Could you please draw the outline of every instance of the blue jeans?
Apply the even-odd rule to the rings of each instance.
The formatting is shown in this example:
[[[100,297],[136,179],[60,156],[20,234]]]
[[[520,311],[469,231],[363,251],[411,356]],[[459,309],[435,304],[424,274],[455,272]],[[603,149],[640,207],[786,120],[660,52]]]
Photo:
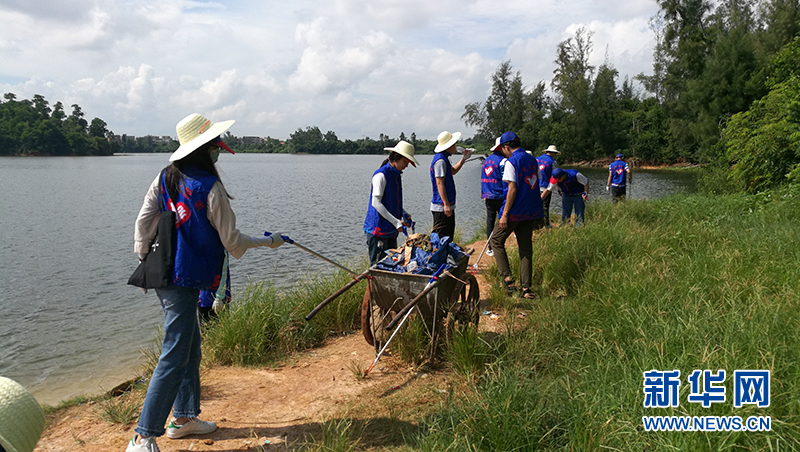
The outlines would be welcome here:
[[[197,313],[199,290],[171,285],[163,289],[156,289],[156,293],[162,305],[165,317],[164,336],[161,355],[150,381],[136,431],[139,435],[157,437],[165,434],[165,424],[172,407],[174,418],[197,417],[200,412],[200,384],[199,369],[201,358],[201,336]]]
[[[562,216],[561,223],[565,224],[569,222],[574,207],[576,218],[575,226],[581,226],[583,223],[585,207],[585,203],[581,194],[571,195],[562,194]]]

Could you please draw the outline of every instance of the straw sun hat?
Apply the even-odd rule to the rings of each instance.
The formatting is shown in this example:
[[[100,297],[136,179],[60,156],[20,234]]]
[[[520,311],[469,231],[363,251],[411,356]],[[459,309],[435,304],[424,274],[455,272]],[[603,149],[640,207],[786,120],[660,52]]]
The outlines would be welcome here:
[[[401,139],[394,147],[388,147],[384,148],[384,150],[396,152],[409,160],[411,164],[415,167],[418,163],[415,158],[415,150],[413,146],[409,143]]]
[[[437,140],[438,143],[434,150],[435,154],[436,153],[444,151],[448,149],[452,146],[459,140],[461,136],[461,132],[451,133],[447,131],[443,131],[438,135]]]
[[[199,114],[195,113],[187,116],[177,124],[176,129],[180,145],[178,149],[170,156],[169,161],[172,162],[182,159],[205,144],[215,139],[230,128],[234,124],[235,120],[230,120],[217,123],[216,124]],[[232,153],[229,147],[220,142],[222,147]]]
[[[560,151],[558,151],[555,145],[550,145],[544,152],[560,154]]]
[[[0,377],[0,444],[8,452],[32,452],[43,431],[45,424],[45,420],[43,412],[37,401],[24,387],[12,380],[4,377]]]

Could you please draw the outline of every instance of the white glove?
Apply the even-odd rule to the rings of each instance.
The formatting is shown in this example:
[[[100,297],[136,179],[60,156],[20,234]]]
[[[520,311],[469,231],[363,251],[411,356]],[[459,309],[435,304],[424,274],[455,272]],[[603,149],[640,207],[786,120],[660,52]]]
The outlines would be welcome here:
[[[265,245],[273,249],[277,248],[284,244],[284,240],[282,238],[280,233],[273,233],[273,234],[264,238],[271,239],[270,243]]]
[[[607,184],[606,189],[606,191],[609,191],[609,187]]]
[[[221,300],[217,298],[215,298],[213,302],[212,307],[213,311],[218,314],[219,313],[225,308],[225,303]]]

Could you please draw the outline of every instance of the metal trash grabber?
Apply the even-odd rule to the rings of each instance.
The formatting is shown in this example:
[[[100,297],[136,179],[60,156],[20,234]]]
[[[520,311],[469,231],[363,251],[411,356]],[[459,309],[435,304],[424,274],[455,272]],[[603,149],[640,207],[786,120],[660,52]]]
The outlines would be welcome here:
[[[488,245],[493,234],[497,228],[495,227],[492,231],[487,239],[483,248],[477,260],[472,266],[470,270],[470,274],[474,275],[476,274],[478,269],[478,265]]]
[[[432,289],[439,283],[439,276],[444,271],[447,264],[443,263],[439,268],[432,276],[422,291],[398,313],[390,323],[386,326],[386,330],[388,331],[392,330],[399,321],[400,318],[410,312],[413,307]]]
[[[397,333],[402,325],[405,321],[410,315],[413,309],[409,309],[405,315],[400,322],[398,326],[386,342],[374,360],[369,367],[365,370],[364,376],[366,377],[373,368],[383,353],[386,349],[393,338]]]
[[[359,274],[341,265],[336,262],[321,255],[297,243],[286,235],[281,235],[281,238],[285,241],[283,242],[289,243],[319,258],[335,266],[348,272],[354,276],[358,277]],[[269,232],[265,232],[264,235],[266,236],[270,236],[273,234]]]
[[[318,305],[308,314],[304,317],[306,321],[310,321],[321,309],[334,300],[362,280],[369,277],[369,269],[361,274],[354,277],[352,281],[349,282],[344,286],[336,292],[324,300]]]

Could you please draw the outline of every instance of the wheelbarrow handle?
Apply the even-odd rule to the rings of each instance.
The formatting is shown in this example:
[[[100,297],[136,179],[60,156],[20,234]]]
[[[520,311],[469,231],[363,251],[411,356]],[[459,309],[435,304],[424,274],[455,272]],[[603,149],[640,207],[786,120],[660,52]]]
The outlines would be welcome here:
[[[440,282],[439,276],[444,271],[447,264],[446,263],[441,265],[437,271],[433,275],[425,287],[413,300],[397,313],[397,314],[386,327],[386,331],[391,331],[400,320],[431,290]]]
[[[318,312],[328,304],[337,298],[355,285],[362,280],[368,277],[369,269],[363,273],[354,277],[351,281],[341,288],[336,292],[324,300],[311,311],[305,318],[306,321],[310,321]]]

